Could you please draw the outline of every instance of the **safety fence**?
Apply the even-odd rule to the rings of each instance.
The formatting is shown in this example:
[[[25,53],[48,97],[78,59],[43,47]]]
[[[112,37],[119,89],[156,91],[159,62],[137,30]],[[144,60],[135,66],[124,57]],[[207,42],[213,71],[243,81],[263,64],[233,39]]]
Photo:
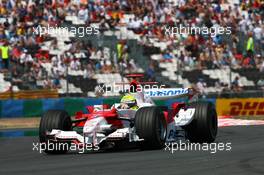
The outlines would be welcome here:
[[[29,117],[37,117],[42,115],[45,111],[55,109],[62,110],[66,110],[70,115],[74,115],[76,112],[81,111],[86,112],[86,106],[91,105],[109,104],[110,105],[120,102],[120,97],[114,97],[110,98],[60,98],[38,99],[24,99],[10,100],[12,99],[6,100],[0,100],[0,118],[6,118]],[[174,100],[158,100],[154,102],[158,105],[169,106],[174,102],[178,101],[182,101],[185,99],[176,99]]]
[[[31,129],[26,130],[24,129],[5,130],[0,130],[0,138],[3,137],[17,137],[32,136],[38,136],[39,130],[38,132],[38,128],[33,128]]]
[[[53,99],[55,98],[52,98],[48,99],[39,99],[11,100],[1,100],[0,103],[0,118],[7,118],[28,117],[37,117],[42,115],[44,111],[55,109],[61,110],[65,110],[71,115],[78,111],[85,110],[85,106],[90,105],[95,105],[105,103],[109,103],[108,100],[99,99],[93,98],[61,98]]]
[[[74,115],[76,112],[81,111],[86,112],[86,106],[90,105],[94,105],[107,104],[111,105],[120,101],[120,97],[115,97],[111,98],[61,98],[39,99],[0,100],[0,118],[37,117],[41,116],[45,111],[53,109],[66,110],[70,115]],[[212,98],[210,99],[204,99],[202,100],[210,101],[216,105],[218,116],[224,116],[228,115],[233,116],[253,116],[264,115],[264,98],[236,98],[228,99],[220,98],[216,99]],[[172,100],[158,100],[154,102],[158,105],[167,106],[171,106],[172,102],[184,101],[184,99],[174,99]]]

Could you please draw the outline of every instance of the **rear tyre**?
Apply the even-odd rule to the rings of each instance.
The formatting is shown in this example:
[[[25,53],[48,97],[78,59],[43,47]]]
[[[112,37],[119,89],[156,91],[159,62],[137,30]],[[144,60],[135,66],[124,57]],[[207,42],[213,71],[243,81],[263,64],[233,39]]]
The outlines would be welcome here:
[[[167,125],[166,120],[163,112],[160,108],[153,106],[149,107],[145,107],[141,108],[136,112],[135,119],[135,125],[136,133],[139,137],[144,139],[143,143],[142,144],[142,149],[160,149],[165,146],[164,145],[166,140],[167,130]]]
[[[51,132],[53,128],[54,129],[57,129],[65,131],[71,131],[72,129],[72,122],[70,117],[66,111],[56,110],[50,110],[46,112],[45,112],[41,119],[39,129],[39,137],[40,143],[45,143],[45,145],[42,144],[44,151],[45,152],[49,154],[59,154],[66,153],[68,150],[70,142],[55,142],[51,140],[47,137],[46,132]]]
[[[217,115],[214,105],[210,102],[194,102],[196,103],[191,103],[191,107],[195,107],[195,112],[193,121],[187,126],[186,125],[187,137],[191,142],[204,143],[209,143],[214,142],[214,141],[216,137],[218,128]]]

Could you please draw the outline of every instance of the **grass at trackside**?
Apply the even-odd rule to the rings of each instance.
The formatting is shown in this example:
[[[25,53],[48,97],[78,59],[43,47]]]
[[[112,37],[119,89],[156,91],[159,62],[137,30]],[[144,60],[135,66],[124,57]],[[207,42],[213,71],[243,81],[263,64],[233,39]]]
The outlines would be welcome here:
[[[10,118],[12,119],[6,118],[0,119],[0,128],[1,130],[6,129],[15,129],[34,128],[38,128],[39,126],[40,119],[39,117],[36,117],[32,118]]]
[[[38,128],[39,126],[40,121],[40,117],[32,117],[30,118],[4,118],[0,119],[0,130],[9,129],[21,129],[34,128]],[[74,119],[73,116],[72,119]]]

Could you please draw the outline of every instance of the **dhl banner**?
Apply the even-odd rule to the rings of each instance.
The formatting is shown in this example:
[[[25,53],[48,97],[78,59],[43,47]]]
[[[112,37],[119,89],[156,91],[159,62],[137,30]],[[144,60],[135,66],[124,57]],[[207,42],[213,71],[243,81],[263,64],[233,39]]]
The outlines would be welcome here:
[[[218,116],[224,116],[228,115],[233,116],[251,116],[264,115],[264,98],[234,98],[232,99],[217,99],[216,102],[216,107]]]

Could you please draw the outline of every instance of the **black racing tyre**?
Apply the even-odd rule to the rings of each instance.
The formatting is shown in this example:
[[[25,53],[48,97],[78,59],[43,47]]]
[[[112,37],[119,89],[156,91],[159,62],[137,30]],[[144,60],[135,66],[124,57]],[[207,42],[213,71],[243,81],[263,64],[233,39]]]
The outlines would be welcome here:
[[[218,126],[217,118],[217,114],[216,110],[214,106],[211,102],[194,102],[196,103],[191,103],[190,106],[195,108],[195,112],[193,121],[188,125],[185,128],[187,132],[187,137],[191,142],[202,143],[209,143],[214,142],[215,139],[217,134]]]
[[[46,112],[45,112],[40,121],[39,132],[39,139],[43,147],[43,143],[45,143],[45,147],[41,149],[45,149],[44,152],[51,154],[59,154],[66,153],[68,150],[70,142],[54,142],[48,139],[45,132],[51,132],[52,129],[57,129],[65,131],[71,131],[72,129],[72,122],[70,117],[66,111],[58,110],[50,110]],[[53,144],[53,146],[50,145]],[[49,150],[48,148],[49,146]]]
[[[153,106],[149,107],[143,107],[139,109],[136,113],[135,118],[135,125],[136,133],[139,137],[144,139],[143,143],[141,145],[143,149],[160,149],[165,146],[164,145],[166,140],[167,130],[167,124],[163,111],[158,107]]]

